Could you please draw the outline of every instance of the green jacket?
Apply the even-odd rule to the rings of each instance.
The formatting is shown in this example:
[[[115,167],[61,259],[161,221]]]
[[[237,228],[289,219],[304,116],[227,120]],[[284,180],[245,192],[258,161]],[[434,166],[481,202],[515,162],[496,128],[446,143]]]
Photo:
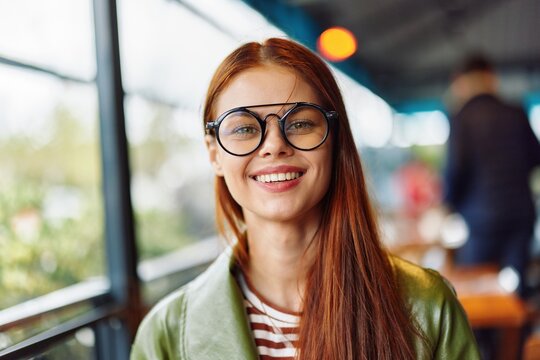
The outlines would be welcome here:
[[[143,359],[222,360],[256,360],[258,356],[244,307],[242,294],[231,271],[234,264],[230,249],[222,254],[207,270],[196,279],[159,302],[144,319],[139,328],[131,353],[131,360]],[[419,340],[415,343],[418,359],[464,359],[471,360],[480,359],[475,340],[463,310],[453,293],[441,276],[433,270],[427,270],[397,258],[392,258],[393,263],[413,314],[430,342],[429,348]]]

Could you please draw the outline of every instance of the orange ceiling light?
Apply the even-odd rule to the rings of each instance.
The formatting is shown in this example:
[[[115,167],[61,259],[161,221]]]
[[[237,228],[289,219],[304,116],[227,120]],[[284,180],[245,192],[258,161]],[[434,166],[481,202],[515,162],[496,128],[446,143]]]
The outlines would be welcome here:
[[[317,48],[320,54],[329,61],[337,62],[345,60],[355,53],[357,46],[356,39],[352,32],[342,27],[333,27],[324,31],[319,37],[317,43]]]

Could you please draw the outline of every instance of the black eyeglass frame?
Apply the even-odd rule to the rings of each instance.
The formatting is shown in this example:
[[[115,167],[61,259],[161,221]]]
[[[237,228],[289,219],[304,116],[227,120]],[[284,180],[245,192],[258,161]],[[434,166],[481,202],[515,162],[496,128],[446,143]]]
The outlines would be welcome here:
[[[339,116],[337,111],[329,111],[316,104],[308,102],[293,102],[291,103],[279,103],[245,106],[238,107],[228,110],[222,114],[214,121],[206,123],[205,128],[207,134],[211,134],[212,129],[214,131],[214,135],[217,139],[221,147],[228,153],[235,156],[246,156],[256,151],[264,141],[266,136],[266,120],[271,116],[276,116],[281,133],[287,144],[298,150],[305,151],[311,151],[322,145],[326,140],[330,131],[330,126]],[[261,127],[262,135],[259,142],[256,147],[248,153],[242,154],[237,154],[230,151],[222,144],[219,134],[219,128],[224,119],[233,112],[237,112],[242,111],[250,114],[257,120]],[[287,137],[285,131],[285,120],[289,114],[301,106],[305,106],[312,107],[320,111],[324,116],[327,122],[327,128],[324,136],[320,143],[313,147],[306,149],[298,147],[291,143]],[[273,106],[284,106],[286,105],[294,105],[281,116],[277,114],[273,113],[266,114],[263,119],[256,113],[248,109]]]

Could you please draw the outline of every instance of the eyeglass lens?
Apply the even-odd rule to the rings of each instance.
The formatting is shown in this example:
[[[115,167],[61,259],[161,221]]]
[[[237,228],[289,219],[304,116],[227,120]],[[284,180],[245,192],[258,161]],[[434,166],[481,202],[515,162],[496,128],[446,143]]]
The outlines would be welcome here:
[[[289,143],[295,147],[302,150],[310,150],[318,146],[324,141],[328,131],[328,123],[324,113],[315,107],[303,105],[297,107],[287,114],[284,120],[284,133]],[[230,152],[239,155],[247,154],[255,150],[259,145],[264,134],[261,125],[254,115],[242,110],[229,113],[222,121],[219,127],[219,138],[222,146]]]

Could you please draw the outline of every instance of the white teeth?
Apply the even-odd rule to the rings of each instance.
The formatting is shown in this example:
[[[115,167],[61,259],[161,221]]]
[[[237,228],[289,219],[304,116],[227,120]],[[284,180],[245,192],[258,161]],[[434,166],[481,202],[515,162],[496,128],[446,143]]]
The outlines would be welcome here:
[[[288,172],[286,173],[275,173],[271,174],[259,175],[255,176],[255,180],[261,182],[265,183],[282,181],[291,180],[298,178],[303,174],[299,172]]]

